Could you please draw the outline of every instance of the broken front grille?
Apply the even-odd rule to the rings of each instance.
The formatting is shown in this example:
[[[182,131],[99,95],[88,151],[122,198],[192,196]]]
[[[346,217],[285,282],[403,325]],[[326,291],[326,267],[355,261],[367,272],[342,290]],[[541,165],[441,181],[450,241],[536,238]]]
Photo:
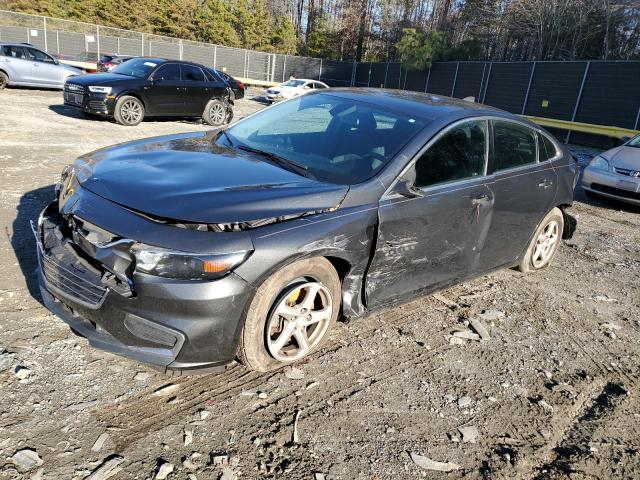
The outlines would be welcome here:
[[[96,308],[100,306],[106,293],[106,288],[92,283],[85,278],[78,274],[73,272],[69,266],[62,265],[55,260],[41,251],[40,253],[42,269],[45,278],[49,285],[58,290],[71,299],[79,303],[92,308]]]

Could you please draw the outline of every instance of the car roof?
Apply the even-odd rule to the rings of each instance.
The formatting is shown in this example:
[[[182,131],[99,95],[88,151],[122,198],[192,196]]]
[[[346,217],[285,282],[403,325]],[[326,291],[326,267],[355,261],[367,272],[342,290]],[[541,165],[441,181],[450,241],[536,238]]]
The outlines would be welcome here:
[[[24,42],[12,42],[0,41],[0,45],[5,46],[15,46],[30,47],[38,49],[40,49],[40,48],[30,43]]]
[[[525,119],[505,111],[486,105],[454,98],[432,94],[412,91],[370,88],[333,88],[329,90],[315,91],[309,95],[334,95],[354,100],[373,104],[395,110],[404,112],[408,114],[434,120],[441,117],[450,116],[460,118],[475,116],[490,115],[506,117],[516,119],[521,122],[533,125]]]

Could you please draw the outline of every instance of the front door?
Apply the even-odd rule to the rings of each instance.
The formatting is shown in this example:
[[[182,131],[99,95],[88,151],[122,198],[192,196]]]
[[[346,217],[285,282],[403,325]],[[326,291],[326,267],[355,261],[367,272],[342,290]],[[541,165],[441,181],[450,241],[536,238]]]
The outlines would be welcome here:
[[[484,120],[466,120],[448,127],[421,153],[416,162],[402,177],[394,188],[381,201],[379,207],[379,228],[374,256],[366,277],[366,296],[368,307],[398,301],[422,291],[431,290],[460,281],[474,274],[477,270],[490,224],[494,197],[489,177],[486,176],[488,153],[488,122]]]
[[[162,64],[153,74],[147,85],[143,87],[146,95],[146,102],[148,113],[152,115],[165,115],[169,116],[182,114],[184,110],[185,88],[181,79],[180,65],[175,63]]]
[[[51,56],[39,50],[32,48],[27,48],[28,53],[32,61],[32,81],[43,86],[60,87],[63,83],[63,70]]]
[[[557,188],[557,174],[545,155],[539,158],[537,145],[539,134],[531,128],[518,122],[503,120],[493,120],[493,153],[490,164],[494,179],[495,200],[492,217],[492,225],[487,240],[487,249],[481,261],[482,269],[489,270],[508,265],[512,265],[525,250],[535,230],[551,207]]]

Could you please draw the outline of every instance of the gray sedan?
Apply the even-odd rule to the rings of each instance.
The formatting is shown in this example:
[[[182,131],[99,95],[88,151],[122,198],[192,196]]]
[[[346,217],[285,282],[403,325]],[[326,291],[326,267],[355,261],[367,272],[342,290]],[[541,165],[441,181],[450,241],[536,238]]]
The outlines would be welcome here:
[[[62,89],[67,79],[83,73],[81,69],[62,64],[58,60],[41,50],[29,44],[19,43],[4,43],[0,44],[0,90],[8,85],[15,86],[58,88]]]
[[[611,198],[640,206],[640,136],[639,134],[622,145],[594,157],[584,171],[582,179],[582,186],[586,192]]]

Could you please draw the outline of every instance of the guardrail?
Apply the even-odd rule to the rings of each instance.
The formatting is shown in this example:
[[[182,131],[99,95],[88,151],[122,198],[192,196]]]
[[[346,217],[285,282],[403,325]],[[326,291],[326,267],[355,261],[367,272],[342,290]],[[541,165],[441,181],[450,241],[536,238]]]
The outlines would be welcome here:
[[[640,131],[612,126],[608,126],[584,123],[580,122],[562,120],[525,115],[524,117],[542,126],[570,131],[580,132],[606,136],[615,138],[632,137],[640,134]]]

